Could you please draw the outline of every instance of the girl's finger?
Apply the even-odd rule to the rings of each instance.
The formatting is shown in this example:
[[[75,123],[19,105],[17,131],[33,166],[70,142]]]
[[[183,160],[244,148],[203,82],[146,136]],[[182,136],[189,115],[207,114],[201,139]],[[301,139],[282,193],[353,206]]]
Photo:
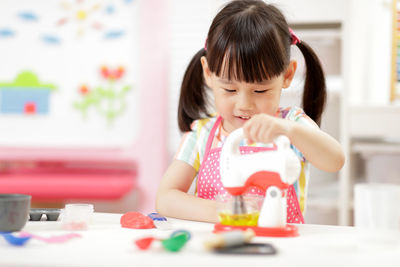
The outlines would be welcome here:
[[[250,142],[252,139],[251,133],[252,129],[254,126],[252,122],[252,120],[250,120],[246,122],[243,127],[244,135],[246,139]]]
[[[258,123],[256,122],[251,124],[251,127],[249,132],[250,138],[252,141],[257,142],[259,141],[258,137],[260,130],[260,126],[262,126]]]
[[[269,126],[264,124],[260,129],[260,131],[258,133],[258,138],[260,141],[260,142],[264,143],[268,143],[270,142],[269,135]]]

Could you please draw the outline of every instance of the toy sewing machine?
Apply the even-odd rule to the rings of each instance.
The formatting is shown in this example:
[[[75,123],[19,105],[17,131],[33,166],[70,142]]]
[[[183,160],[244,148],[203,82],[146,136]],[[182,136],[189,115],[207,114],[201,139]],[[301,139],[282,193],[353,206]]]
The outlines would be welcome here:
[[[241,128],[231,133],[226,140],[221,152],[220,159],[220,171],[222,184],[232,197],[230,220],[223,221],[220,213],[220,223],[217,223],[214,228],[215,232],[251,228],[257,236],[275,236],[284,237],[297,236],[298,232],[297,227],[286,223],[287,215],[287,201],[286,196],[287,188],[291,185],[298,179],[301,169],[301,165],[298,158],[290,147],[290,140],[285,136],[279,136],[273,141],[276,145],[276,149],[241,155],[239,147],[240,141],[244,139],[243,129]],[[245,218],[244,215],[249,214],[244,196],[245,191],[249,188],[254,186],[265,192],[265,197],[260,210],[253,224],[248,221],[238,223],[239,218]]]

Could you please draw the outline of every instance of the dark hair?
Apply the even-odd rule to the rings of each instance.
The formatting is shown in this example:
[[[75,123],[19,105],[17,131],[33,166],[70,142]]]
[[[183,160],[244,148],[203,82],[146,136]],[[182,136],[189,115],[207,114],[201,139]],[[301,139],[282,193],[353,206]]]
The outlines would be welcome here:
[[[229,3],[216,15],[209,29],[206,47],[198,51],[192,59],[184,75],[178,107],[178,123],[181,131],[189,131],[191,123],[195,120],[209,115],[208,109],[207,96],[200,58],[206,56],[209,68],[216,75],[249,83],[258,82],[276,77],[286,70],[290,62],[290,48],[292,40],[288,25],[282,13],[275,6],[267,4],[260,0],[237,0]],[[326,99],[326,90],[324,73],[320,61],[310,46],[302,41],[297,44],[305,59],[306,70],[302,106],[306,114],[319,125]]]

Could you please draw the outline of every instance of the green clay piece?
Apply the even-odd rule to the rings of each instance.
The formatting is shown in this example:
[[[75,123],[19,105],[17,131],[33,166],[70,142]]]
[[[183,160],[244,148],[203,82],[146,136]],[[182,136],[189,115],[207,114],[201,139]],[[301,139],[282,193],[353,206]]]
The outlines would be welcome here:
[[[172,252],[176,252],[180,250],[185,244],[188,240],[188,235],[186,234],[182,234],[180,235],[176,235],[162,241],[162,244],[165,249]]]
[[[178,231],[174,231],[170,236],[170,237],[174,237],[180,235],[181,235],[185,236],[187,240],[190,240],[191,236],[190,232],[189,232],[186,230],[176,230]]]

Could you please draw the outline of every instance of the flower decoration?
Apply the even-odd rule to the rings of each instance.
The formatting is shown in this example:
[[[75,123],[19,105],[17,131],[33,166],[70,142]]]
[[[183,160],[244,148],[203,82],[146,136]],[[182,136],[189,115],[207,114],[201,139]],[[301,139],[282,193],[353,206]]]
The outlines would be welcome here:
[[[122,80],[121,80],[125,73],[125,67],[120,66],[113,68],[104,65],[99,68],[100,75],[103,79],[102,85],[97,86],[90,88],[85,84],[81,85],[79,88],[79,93],[81,96],[81,100],[74,103],[74,107],[80,111],[85,118],[89,108],[94,108],[101,115],[105,117],[110,125],[114,119],[125,111],[127,105],[126,100],[126,95],[131,89],[131,85],[122,85]]]
[[[79,89],[80,94],[85,95],[89,93],[90,92],[89,88],[85,85],[81,85]]]
[[[102,66],[100,70],[101,75],[106,79],[113,80],[117,80],[121,78],[124,74],[125,70],[124,67],[120,66],[118,68],[114,69],[109,68],[106,66]]]

